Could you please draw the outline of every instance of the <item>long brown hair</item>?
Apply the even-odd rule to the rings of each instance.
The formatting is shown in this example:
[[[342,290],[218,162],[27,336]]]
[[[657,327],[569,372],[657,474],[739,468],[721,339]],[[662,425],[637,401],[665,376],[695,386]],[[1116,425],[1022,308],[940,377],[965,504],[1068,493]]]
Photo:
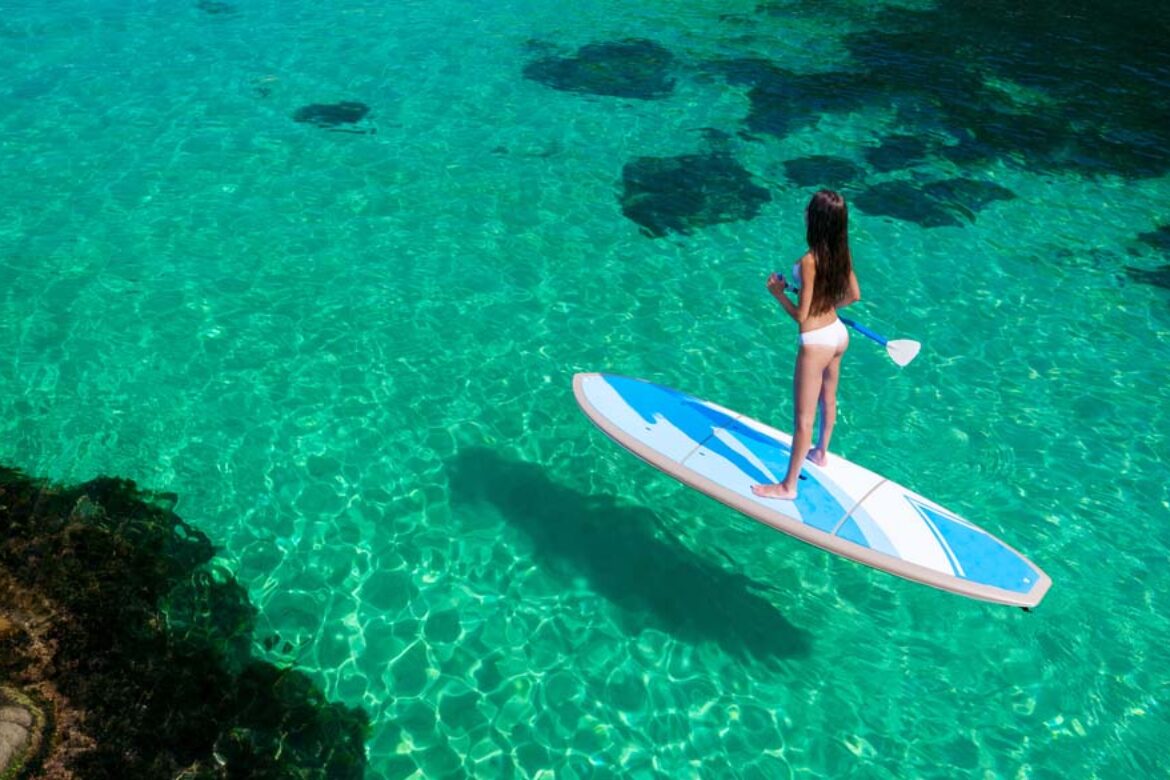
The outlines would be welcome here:
[[[819,190],[811,199],[806,210],[806,237],[808,246],[815,259],[816,274],[812,294],[810,313],[820,314],[830,310],[847,294],[852,266],[848,238],[848,212],[844,198],[837,192],[829,190]]]

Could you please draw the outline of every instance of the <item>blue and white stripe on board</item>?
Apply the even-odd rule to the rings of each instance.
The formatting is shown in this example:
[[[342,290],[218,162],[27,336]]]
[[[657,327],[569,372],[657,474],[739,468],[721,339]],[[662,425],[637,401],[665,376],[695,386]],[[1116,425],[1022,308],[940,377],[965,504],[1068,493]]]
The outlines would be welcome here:
[[[761,522],[813,544],[858,561],[919,582],[988,601],[1024,606],[1037,605],[1050,585],[1050,579],[1026,558],[992,535],[925,498],[862,467],[833,454],[824,468],[805,462],[797,500],[785,501],[761,498],[750,492],[751,484],[779,482],[787,468],[792,438],[788,434],[718,405],[661,385],[617,375],[591,373],[574,376],[574,392],[584,412],[610,437],[655,467]]]

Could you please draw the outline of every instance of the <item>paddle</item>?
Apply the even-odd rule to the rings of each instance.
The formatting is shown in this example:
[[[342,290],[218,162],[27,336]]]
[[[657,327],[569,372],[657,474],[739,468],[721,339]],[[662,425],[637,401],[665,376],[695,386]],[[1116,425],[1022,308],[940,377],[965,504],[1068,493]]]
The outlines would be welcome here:
[[[903,367],[909,364],[918,354],[922,345],[917,341],[902,339],[890,340],[862,325],[852,320],[838,316],[843,323],[886,348],[887,354],[898,366]],[[795,293],[799,294],[799,288],[789,286]],[[783,275],[775,274],[783,280]]]
[[[889,340],[855,321],[842,317],[838,317],[843,323],[876,342],[886,347],[887,354],[898,366],[903,367],[909,364],[917,355],[921,348],[921,344],[916,341],[903,339]]]

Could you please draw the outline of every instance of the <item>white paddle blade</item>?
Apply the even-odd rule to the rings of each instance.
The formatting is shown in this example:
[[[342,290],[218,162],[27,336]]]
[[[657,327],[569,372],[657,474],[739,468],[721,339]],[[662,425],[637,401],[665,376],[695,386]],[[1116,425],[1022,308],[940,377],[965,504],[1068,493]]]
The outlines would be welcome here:
[[[903,367],[909,364],[918,354],[921,348],[921,343],[911,340],[890,340],[886,346],[887,352],[890,357],[898,366]]]

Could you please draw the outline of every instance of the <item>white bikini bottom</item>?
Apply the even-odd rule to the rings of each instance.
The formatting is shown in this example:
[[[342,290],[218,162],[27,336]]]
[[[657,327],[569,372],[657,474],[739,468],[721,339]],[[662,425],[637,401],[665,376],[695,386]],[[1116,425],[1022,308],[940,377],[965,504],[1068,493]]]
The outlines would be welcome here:
[[[799,340],[800,345],[823,346],[838,348],[844,346],[848,340],[848,332],[844,324],[839,319],[823,327],[813,330],[800,333]]]

